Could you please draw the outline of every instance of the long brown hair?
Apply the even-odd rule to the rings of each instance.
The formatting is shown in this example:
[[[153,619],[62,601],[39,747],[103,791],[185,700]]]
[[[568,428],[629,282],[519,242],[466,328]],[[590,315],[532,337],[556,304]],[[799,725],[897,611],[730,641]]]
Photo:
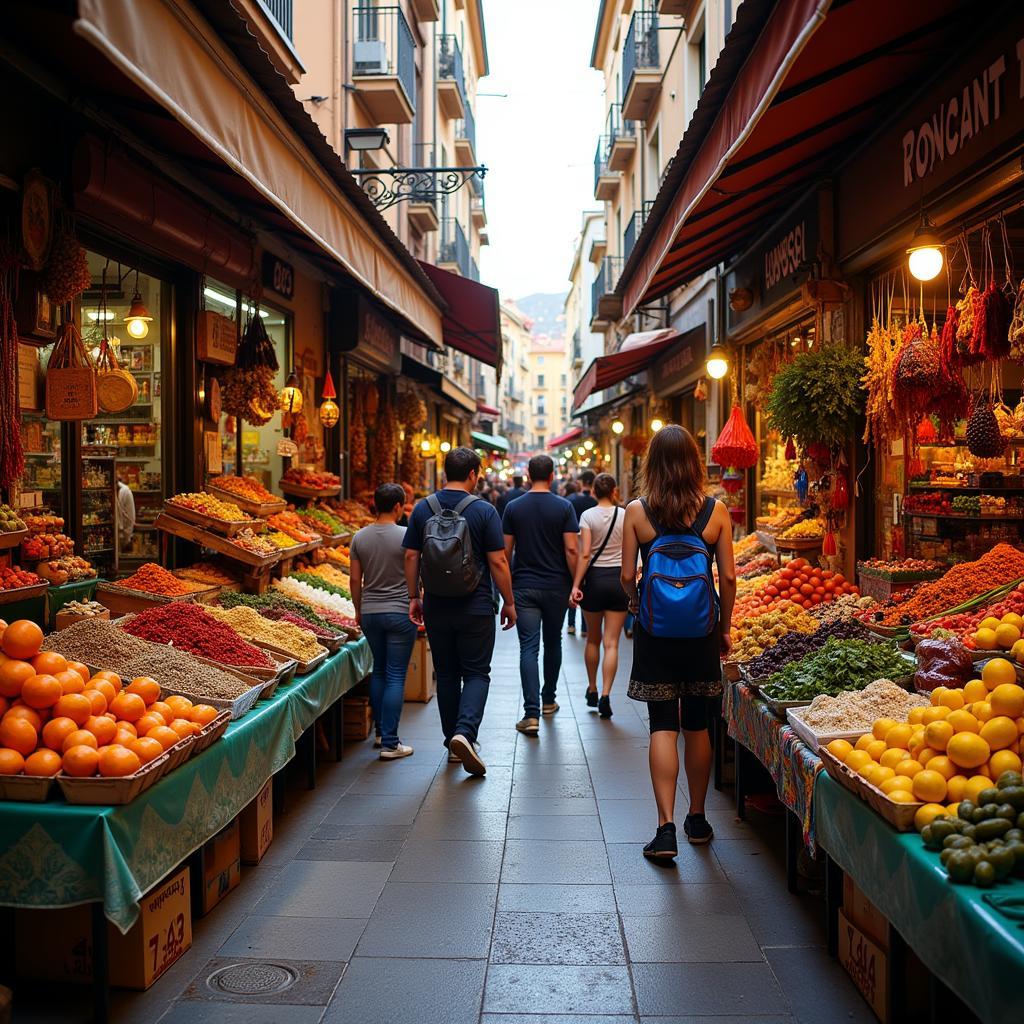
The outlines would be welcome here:
[[[641,490],[653,515],[665,530],[679,529],[691,525],[701,509],[706,496],[706,471],[697,443],[688,430],[676,424],[669,424],[653,435],[641,471]]]

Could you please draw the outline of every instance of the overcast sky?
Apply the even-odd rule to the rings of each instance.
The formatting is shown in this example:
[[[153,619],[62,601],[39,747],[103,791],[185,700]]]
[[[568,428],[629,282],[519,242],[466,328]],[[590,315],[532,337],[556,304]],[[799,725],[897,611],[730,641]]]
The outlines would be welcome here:
[[[481,95],[476,108],[478,159],[489,168],[485,183],[490,245],[481,252],[482,281],[499,289],[503,298],[518,298],[534,292],[567,291],[573,241],[580,228],[582,210],[599,208],[593,194],[593,156],[602,125],[603,76],[588,67],[599,0],[483,0],[491,75],[480,81],[479,92],[507,94],[507,98]]]

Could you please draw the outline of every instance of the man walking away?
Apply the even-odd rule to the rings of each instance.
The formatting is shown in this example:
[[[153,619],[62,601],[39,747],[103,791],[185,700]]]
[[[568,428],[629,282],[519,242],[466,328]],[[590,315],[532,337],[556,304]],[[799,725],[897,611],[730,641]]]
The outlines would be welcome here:
[[[538,734],[542,696],[544,714],[553,714],[559,709],[555,700],[558,676],[561,668],[561,631],[576,568],[579,525],[572,507],[566,499],[551,493],[555,465],[548,455],[536,455],[530,461],[528,467],[531,491],[507,507],[503,519],[505,550],[510,560],[514,554],[512,579],[517,613],[517,628],[520,644],[520,667],[524,700],[524,717],[515,725],[519,731],[531,735]],[[544,683],[542,695],[538,662],[542,635],[544,647],[543,671]]]
[[[487,769],[479,754],[476,741],[487,698],[495,632],[491,577],[502,595],[501,623],[504,630],[516,623],[516,611],[499,518],[495,508],[475,494],[482,460],[471,448],[459,447],[446,454],[444,466],[446,486],[415,506],[404,541],[409,619],[425,626],[431,645],[437,680],[438,708],[450,762],[460,761],[469,774],[484,775]],[[420,597],[421,576],[424,598]]]
[[[413,754],[413,748],[399,741],[398,726],[403,704],[406,675],[417,635],[417,626],[409,619],[403,545],[406,530],[397,524],[404,514],[405,491],[397,483],[386,483],[377,488],[373,497],[378,519],[356,533],[351,542],[351,590],[357,621],[365,633],[373,655],[371,682],[371,701],[382,760],[399,759]]]
[[[528,493],[523,487],[523,478],[520,474],[513,477],[513,486],[498,497],[496,505],[499,515],[503,515],[506,507],[512,501]]]
[[[597,501],[593,494],[595,475],[592,470],[585,470],[580,476],[579,489],[574,483],[571,493],[567,488],[565,495],[573,507],[578,524],[584,511],[597,505]],[[567,634],[576,635],[576,607],[573,603],[569,608]],[[585,637],[587,633],[587,622],[585,617],[581,616],[581,623],[580,634]]]

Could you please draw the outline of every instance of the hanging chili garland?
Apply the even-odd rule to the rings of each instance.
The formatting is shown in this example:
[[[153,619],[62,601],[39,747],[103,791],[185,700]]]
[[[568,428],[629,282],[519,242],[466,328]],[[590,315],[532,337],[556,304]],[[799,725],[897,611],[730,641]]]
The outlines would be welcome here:
[[[18,337],[14,306],[15,281],[18,270],[18,262],[11,253],[6,251],[0,255],[0,365],[8,369],[0,375],[0,487],[8,488],[21,478],[24,471],[24,455],[19,418],[18,389]]]

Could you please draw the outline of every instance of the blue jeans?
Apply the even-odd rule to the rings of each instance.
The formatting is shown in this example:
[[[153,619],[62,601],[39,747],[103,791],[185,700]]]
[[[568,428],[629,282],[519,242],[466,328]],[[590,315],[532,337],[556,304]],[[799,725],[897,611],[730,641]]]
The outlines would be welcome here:
[[[562,659],[561,640],[563,623],[567,608],[568,592],[528,588],[514,590],[517,618],[516,626],[520,645],[520,669],[524,702],[524,717],[540,718],[542,697],[545,704],[554,702]],[[538,663],[542,636],[544,648],[543,664],[544,686],[541,694],[540,672]]]
[[[368,613],[361,617],[361,626],[374,656],[370,686],[373,717],[380,734],[383,747],[393,748],[399,743],[398,726],[404,700],[405,681],[417,634],[417,628],[406,613]]]

